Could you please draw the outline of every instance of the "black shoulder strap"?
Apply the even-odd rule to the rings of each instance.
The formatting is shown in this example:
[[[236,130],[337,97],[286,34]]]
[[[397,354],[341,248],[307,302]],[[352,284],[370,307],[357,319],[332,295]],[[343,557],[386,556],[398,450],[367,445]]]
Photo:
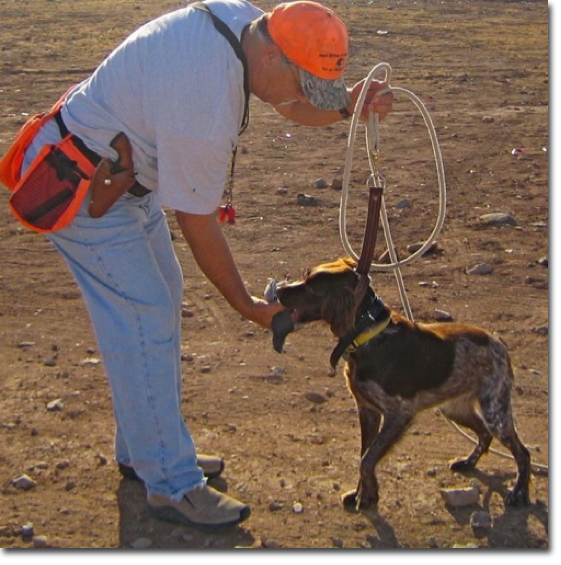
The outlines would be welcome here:
[[[249,74],[247,59],[243,51],[241,43],[236,36],[227,25],[214,14],[204,2],[195,2],[189,7],[203,11],[209,14],[217,31],[228,41],[237,56],[243,65],[244,73],[244,83],[245,103],[244,114],[241,125],[240,134],[247,128],[249,121],[249,99],[250,95]]]

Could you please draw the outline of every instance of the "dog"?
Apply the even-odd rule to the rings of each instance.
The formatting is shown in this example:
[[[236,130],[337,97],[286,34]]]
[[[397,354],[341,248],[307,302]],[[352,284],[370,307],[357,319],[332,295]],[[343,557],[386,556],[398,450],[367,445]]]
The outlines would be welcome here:
[[[530,454],[517,435],[512,416],[511,391],[514,376],[509,356],[504,344],[482,329],[457,323],[414,323],[388,308],[370,286],[369,278],[355,272],[356,263],[350,259],[341,259],[309,269],[302,281],[286,284],[277,288],[277,299],[288,311],[294,326],[322,320],[328,323],[332,332],[339,340],[331,356],[331,363],[334,368],[341,356],[346,360],[345,371],[348,386],[357,404],[361,434],[361,451],[360,474],[357,488],[343,495],[343,505],[360,509],[375,507],[380,499],[375,467],[401,437],[419,411],[439,405],[447,418],[474,431],[478,438],[478,444],[469,456],[455,460],[450,466],[452,470],[464,472],[474,469],[480,458],[489,448],[493,438],[497,438],[513,455],[518,470],[514,488],[506,495],[505,503],[512,506],[529,504]]]

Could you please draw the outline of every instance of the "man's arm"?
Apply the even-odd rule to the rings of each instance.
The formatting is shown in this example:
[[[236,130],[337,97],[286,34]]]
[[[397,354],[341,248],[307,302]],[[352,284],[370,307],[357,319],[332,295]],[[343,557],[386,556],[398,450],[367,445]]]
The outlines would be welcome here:
[[[273,315],[284,309],[279,303],[269,304],[263,300],[251,296],[247,290],[236,265],[215,213],[208,215],[197,215],[176,211],[176,216],[183,234],[192,251],[198,265],[209,280],[221,293],[232,307],[244,317],[266,328],[270,328]]]

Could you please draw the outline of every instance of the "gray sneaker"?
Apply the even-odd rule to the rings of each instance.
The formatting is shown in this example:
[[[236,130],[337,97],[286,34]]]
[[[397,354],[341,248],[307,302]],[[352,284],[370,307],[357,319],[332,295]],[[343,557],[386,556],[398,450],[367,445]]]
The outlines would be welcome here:
[[[202,488],[193,490],[188,492],[181,501],[176,502],[165,496],[157,494],[149,495],[147,501],[149,510],[152,516],[163,521],[184,524],[210,530],[235,525],[249,518],[251,511],[248,506],[233,498],[206,485]]]

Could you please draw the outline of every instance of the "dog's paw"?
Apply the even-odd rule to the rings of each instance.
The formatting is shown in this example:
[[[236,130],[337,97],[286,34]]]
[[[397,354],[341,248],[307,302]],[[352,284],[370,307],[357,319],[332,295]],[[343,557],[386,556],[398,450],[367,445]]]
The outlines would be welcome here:
[[[358,493],[356,489],[353,489],[343,494],[341,498],[343,505],[346,509],[351,509],[355,510],[357,506],[357,497]]]
[[[475,464],[468,458],[458,458],[451,462],[450,461],[449,467],[451,471],[460,472],[464,473],[472,470],[475,468]]]
[[[526,506],[530,504],[530,500],[529,493],[526,489],[514,489],[506,496],[505,503],[506,505],[511,507],[522,506]]]

